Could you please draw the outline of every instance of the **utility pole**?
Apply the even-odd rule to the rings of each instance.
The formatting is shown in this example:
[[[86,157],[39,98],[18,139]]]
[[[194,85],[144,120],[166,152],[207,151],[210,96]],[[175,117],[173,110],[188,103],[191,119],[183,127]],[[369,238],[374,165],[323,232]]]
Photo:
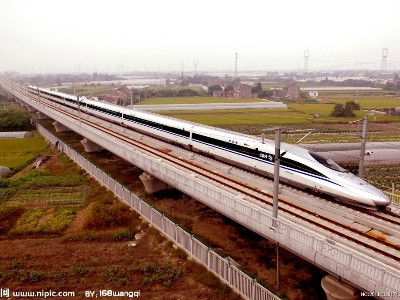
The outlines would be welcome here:
[[[363,126],[363,130],[361,138],[361,146],[360,155],[359,170],[358,175],[361,179],[363,177],[364,173],[364,161],[366,145],[367,135],[368,117],[368,115],[366,115],[365,117],[364,115]]]
[[[183,83],[184,75],[184,60],[181,60],[181,79]]]
[[[78,107],[79,121],[80,126],[81,124],[81,115],[80,104],[79,95],[77,97]]]
[[[130,95],[131,107],[132,109],[133,103],[133,94],[132,96],[133,91],[132,93],[133,88],[133,86],[130,90]]]
[[[307,134],[305,135],[294,144],[290,148],[286,150],[281,154],[281,135],[282,131],[281,128],[275,128],[271,129],[266,129],[262,130],[262,143],[265,143],[265,132],[273,130],[275,131],[275,154],[273,159],[274,163],[274,177],[273,200],[273,206],[272,217],[273,215],[272,225],[278,232],[278,212],[279,190],[279,183],[280,177],[279,173],[280,163],[281,157],[282,157],[305,138],[314,131],[314,129],[300,130],[288,131],[284,131],[285,133],[296,132],[307,132]],[[277,288],[279,289],[280,282],[279,281],[280,274],[279,263],[279,241],[276,244],[276,259],[277,263],[276,268],[277,269],[276,274]]]
[[[278,221],[277,223],[278,213],[279,179],[280,158],[281,158],[280,150],[281,140],[281,128],[272,128],[270,129],[265,129],[264,128],[262,138],[264,144],[265,140],[265,132],[268,131],[275,130],[275,153],[274,158],[269,161],[274,161],[274,179],[273,198],[272,225],[278,232]],[[280,275],[279,266],[279,241],[276,244],[276,275],[277,287],[279,290],[279,279]],[[286,152],[281,155],[283,156]]]
[[[193,59],[194,71],[194,78],[197,74],[197,71],[198,59]]]
[[[282,129],[279,128],[275,129],[275,146],[274,169],[274,179],[273,202],[273,215],[274,221],[273,219],[274,226],[278,231],[278,224],[276,219],[278,218],[278,206],[279,184],[279,180],[280,154],[281,134],[281,130]],[[276,245],[276,260],[277,268],[276,275],[277,285],[277,289],[279,289],[279,273],[280,275],[279,268],[279,242],[277,242]]]
[[[234,79],[238,78],[237,77],[237,66],[238,54],[236,51],[235,56],[235,68]]]
[[[309,50],[304,50],[304,76],[307,77],[308,77],[308,68],[309,54]]]
[[[277,219],[278,215],[278,204],[279,184],[279,176],[280,158],[280,154],[281,134],[281,129],[276,127],[275,132],[275,147],[274,168],[274,180],[273,201],[273,218]],[[277,227],[277,225],[275,222],[275,227]]]
[[[388,48],[383,48],[382,53],[381,69],[382,75],[386,75],[387,71],[387,62],[388,52]]]
[[[40,96],[39,83],[40,75],[38,75],[37,80],[37,89],[38,101],[40,105],[41,103]]]
[[[357,84],[356,100],[357,105],[358,103],[358,91],[359,91],[358,87],[358,83]]]
[[[38,85],[38,81],[37,84],[37,91],[38,101],[40,104],[40,94]]]

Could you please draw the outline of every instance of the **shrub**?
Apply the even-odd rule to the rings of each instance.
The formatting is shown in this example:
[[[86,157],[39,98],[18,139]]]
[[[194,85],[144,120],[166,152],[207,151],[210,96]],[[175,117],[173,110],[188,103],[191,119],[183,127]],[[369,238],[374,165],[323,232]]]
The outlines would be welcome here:
[[[92,211],[86,222],[85,227],[87,229],[101,229],[121,227],[132,225],[133,220],[137,218],[136,217],[129,208],[129,207],[120,203],[116,202],[111,204],[107,203],[100,203],[96,202],[93,206]]]

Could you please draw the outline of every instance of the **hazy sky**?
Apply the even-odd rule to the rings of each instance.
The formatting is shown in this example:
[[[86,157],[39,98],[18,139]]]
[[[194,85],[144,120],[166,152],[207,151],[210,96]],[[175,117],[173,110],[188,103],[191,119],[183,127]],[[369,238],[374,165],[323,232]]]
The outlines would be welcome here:
[[[117,65],[123,64],[123,71],[137,70],[158,71],[181,71],[182,60],[185,72],[194,70],[193,60],[198,59],[198,70],[234,70],[234,52],[238,52],[238,70],[304,70],[304,50],[309,50],[309,70],[368,68],[380,69],[383,48],[388,48],[388,69],[400,69],[400,0],[338,0],[334,1],[312,0],[260,0],[235,1],[215,0],[186,1],[182,0],[115,0],[111,1],[73,0],[0,0],[0,71],[11,70],[34,73],[88,71],[117,72]]]

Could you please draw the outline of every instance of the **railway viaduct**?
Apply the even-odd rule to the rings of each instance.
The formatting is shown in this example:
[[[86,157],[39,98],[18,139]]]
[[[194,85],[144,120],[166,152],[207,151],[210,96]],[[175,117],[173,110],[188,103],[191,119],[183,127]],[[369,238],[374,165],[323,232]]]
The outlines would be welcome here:
[[[149,187],[155,187],[155,183],[162,183],[178,189],[253,231],[276,243],[328,272],[332,275],[323,279],[323,286],[329,299],[340,299],[354,299],[358,288],[365,295],[374,295],[386,300],[390,294],[392,299],[400,299],[400,282],[399,257],[400,233],[399,226],[377,223],[367,216],[347,216],[346,213],[336,216],[338,222],[346,223],[351,219],[362,230],[368,227],[384,232],[391,237],[392,244],[397,244],[397,248],[391,250],[390,254],[377,254],[375,250],[362,246],[356,241],[340,237],[325,229],[331,225],[321,222],[321,226],[311,225],[308,221],[291,217],[281,212],[278,219],[272,218],[272,210],[270,206],[257,204],[248,196],[236,190],[222,187],[214,180],[185,169],[173,162],[141,150],[120,137],[125,135],[137,140],[147,140],[142,134],[132,133],[125,128],[84,114],[79,114],[74,110],[50,102],[43,98],[27,94],[24,88],[3,77],[0,81],[2,88],[22,105],[27,107],[29,112],[37,114],[38,118],[52,118],[57,131],[72,130],[85,137],[82,142],[88,152],[104,148],[144,170],[151,183]],[[293,197],[292,192],[283,188],[280,192],[280,197],[287,198]],[[230,169],[225,167],[226,175],[234,172]],[[110,131],[117,132],[121,135],[110,135]],[[99,124],[95,128],[89,124]],[[189,155],[189,160],[195,158]],[[269,192],[267,187],[265,193]],[[382,249],[387,247],[382,245]]]

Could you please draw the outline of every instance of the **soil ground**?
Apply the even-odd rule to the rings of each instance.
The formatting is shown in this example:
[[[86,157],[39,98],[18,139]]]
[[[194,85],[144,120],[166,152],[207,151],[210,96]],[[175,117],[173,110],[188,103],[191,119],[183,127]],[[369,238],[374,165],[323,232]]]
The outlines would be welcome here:
[[[0,287],[12,291],[38,291],[75,292],[76,297],[70,299],[85,299],[85,291],[95,291],[100,299],[115,299],[115,297],[99,296],[99,290],[110,289],[114,291],[139,291],[141,299],[241,299],[231,289],[203,267],[190,259],[182,250],[173,248],[173,244],[145,222],[133,211],[123,204],[91,178],[83,183],[89,187],[88,198],[84,205],[68,207],[40,206],[29,205],[15,210],[6,204],[0,207],[0,214],[7,210],[14,213],[8,220],[4,220],[4,213],[0,219]],[[51,213],[33,221],[44,224],[53,213],[66,208],[76,210],[75,218],[64,230],[49,232],[37,230],[34,234],[26,230],[13,231],[18,224],[25,212],[41,210]],[[67,174],[86,174],[62,154],[52,152],[52,157],[38,169],[52,175],[63,177]],[[29,173],[30,165],[17,176],[13,176],[15,180]],[[117,297],[122,300],[129,297]],[[25,224],[33,226],[33,222]],[[15,215],[17,211],[21,215]],[[58,299],[69,299],[64,297]]]

